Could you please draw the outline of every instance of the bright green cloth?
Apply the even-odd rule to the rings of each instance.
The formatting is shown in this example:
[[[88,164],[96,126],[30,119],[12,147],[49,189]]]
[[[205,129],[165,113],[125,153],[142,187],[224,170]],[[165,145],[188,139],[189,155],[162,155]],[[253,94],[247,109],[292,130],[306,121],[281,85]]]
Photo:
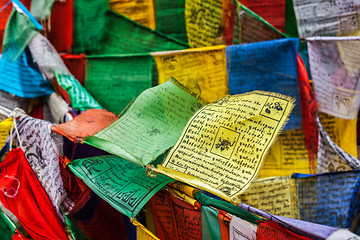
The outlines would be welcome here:
[[[14,9],[9,18],[5,28],[4,34],[2,52],[9,58],[14,60],[14,59],[18,58],[32,39],[38,32],[32,22],[28,18],[28,17],[21,13],[15,10]]]
[[[107,23],[105,27],[105,31],[104,38],[101,42],[101,46],[96,50],[90,52],[93,54],[103,54],[144,53],[148,53],[154,51],[179,50],[187,48],[187,44],[137,23],[124,16],[111,11],[108,11],[106,15],[107,19]]]
[[[202,205],[207,206],[212,206],[219,209],[223,210],[240,218],[254,224],[258,224],[258,221],[262,219],[228,202],[220,200],[215,199],[199,192],[195,193],[195,195],[196,200]]]
[[[69,164],[70,169],[81,179],[98,195],[106,201],[117,210],[131,218],[135,217],[142,208],[150,199],[153,195],[168,183],[174,180],[170,178],[160,174],[155,177],[148,176],[145,168],[137,165],[113,155],[104,155],[106,156],[101,156],[75,160]]]
[[[85,81],[85,87],[92,96],[106,109],[116,114],[120,114],[132,100],[139,96],[140,93],[151,87],[152,75],[152,57],[149,55],[124,55],[114,56],[107,55],[103,56],[88,56],[86,80]]]
[[[86,143],[109,152],[122,158],[142,166],[146,166],[157,158],[176,143],[188,121],[195,112],[201,107],[196,98],[177,85],[176,81],[169,81],[158,86],[149,89],[143,92],[133,103],[123,116],[106,128],[94,135],[86,138]]]
[[[221,234],[219,222],[218,217],[218,212],[214,209],[210,207],[206,206],[202,206],[201,208],[201,212],[202,232],[202,239],[213,240],[217,240],[221,239]]]
[[[185,24],[185,0],[170,1],[166,0],[155,0],[154,3],[155,8],[156,30],[160,32],[168,35],[187,43],[188,42]]]
[[[84,111],[90,109],[102,109],[101,105],[97,102],[75,78],[71,75],[64,75],[55,73],[55,76],[58,84],[69,94],[71,102],[71,106],[75,109]]]

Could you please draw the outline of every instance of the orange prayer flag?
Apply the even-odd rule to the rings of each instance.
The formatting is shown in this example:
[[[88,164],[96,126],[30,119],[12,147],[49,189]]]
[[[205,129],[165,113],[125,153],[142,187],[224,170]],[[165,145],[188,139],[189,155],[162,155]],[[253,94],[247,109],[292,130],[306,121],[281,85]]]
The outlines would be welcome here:
[[[88,136],[92,136],[106,127],[112,123],[119,118],[115,114],[103,109],[90,109],[81,114],[70,121],[51,128],[56,133],[57,133],[66,137],[73,142],[77,142],[81,139]]]

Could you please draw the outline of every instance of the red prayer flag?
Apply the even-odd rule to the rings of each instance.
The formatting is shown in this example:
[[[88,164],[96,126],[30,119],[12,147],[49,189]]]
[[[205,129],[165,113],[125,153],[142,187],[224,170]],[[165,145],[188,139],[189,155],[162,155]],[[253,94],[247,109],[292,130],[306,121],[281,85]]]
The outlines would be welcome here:
[[[19,147],[9,152],[4,161],[0,163],[0,200],[3,205],[16,216],[29,235],[34,239],[46,240],[51,239],[68,239],[64,227],[47,195],[26,159],[23,151]]]
[[[27,238],[17,230],[16,230],[14,235],[12,236],[12,240],[29,240],[31,239]]]
[[[55,132],[66,137],[70,140],[76,143],[81,139],[85,137],[94,135],[95,134],[111,124],[118,119],[117,115],[108,111],[104,109],[90,109],[79,115],[72,120],[54,127],[53,125],[52,130]]]
[[[310,240],[310,238],[296,234],[280,226],[276,223],[271,221],[264,221],[259,224],[257,231],[257,240],[276,240],[280,239],[295,240]]]
[[[200,209],[196,209],[188,203],[178,198],[166,191],[160,191],[152,197],[150,201],[151,209],[154,219],[157,235],[161,239],[169,239],[167,240],[176,239],[184,239],[202,240],[202,235]]]
[[[45,34],[48,39],[52,44],[58,52],[66,52],[70,53],[71,51],[72,40],[73,28],[73,0],[66,0],[64,1],[55,1],[53,6],[50,19],[51,27],[45,31],[48,32]]]
[[[227,1],[223,1],[223,10],[224,8],[223,15],[223,19],[225,44],[228,45],[232,45],[233,41],[234,34],[235,20],[235,4],[233,0],[225,0]]]
[[[116,239],[127,240],[126,231],[123,219],[122,214],[107,203],[107,202],[100,198],[98,204],[95,206],[91,205],[89,210],[88,206],[83,207],[86,209],[80,210],[87,215],[92,211],[94,211],[92,215],[85,221],[83,220],[78,220],[79,216],[73,216],[73,219],[88,238],[89,239]]]
[[[75,204],[72,209],[69,215],[73,215],[83,208],[90,199],[93,193],[93,192],[80,178],[76,177],[76,175],[67,168],[60,167],[60,171],[64,186],[68,196]]]
[[[78,55],[66,54],[60,54],[60,55],[66,66],[74,77],[79,81],[82,86],[84,86],[85,72],[87,60],[86,55],[82,54]]]
[[[299,54],[298,53],[297,60],[298,81],[299,85],[301,102],[302,116],[302,123],[303,131],[305,138],[305,145],[308,151],[309,164],[311,172],[315,173],[315,165],[318,147],[318,135],[319,129],[316,121],[316,117],[318,106],[314,94],[311,89],[307,72],[306,68]]]
[[[240,0],[241,4],[243,4],[268,22],[280,31],[283,32],[285,31],[285,0]]]
[[[221,234],[221,240],[228,240],[229,238],[229,227],[231,219],[231,218],[228,213],[222,210],[218,209],[217,208],[218,213],[218,217],[220,230]]]

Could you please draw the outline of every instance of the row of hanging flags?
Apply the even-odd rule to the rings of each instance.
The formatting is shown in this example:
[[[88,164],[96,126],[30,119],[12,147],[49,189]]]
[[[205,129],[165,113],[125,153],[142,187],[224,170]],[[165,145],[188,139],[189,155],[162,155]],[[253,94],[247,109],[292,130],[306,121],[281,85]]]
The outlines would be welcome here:
[[[281,0],[271,1],[194,0],[170,1],[68,0],[64,1],[44,0],[38,1],[0,0],[0,31],[2,38],[2,53],[0,61],[0,153],[1,157],[0,170],[0,239],[360,239],[359,211],[360,161],[357,157],[357,120],[360,104],[358,80],[360,71],[359,3],[354,0],[328,1]]]

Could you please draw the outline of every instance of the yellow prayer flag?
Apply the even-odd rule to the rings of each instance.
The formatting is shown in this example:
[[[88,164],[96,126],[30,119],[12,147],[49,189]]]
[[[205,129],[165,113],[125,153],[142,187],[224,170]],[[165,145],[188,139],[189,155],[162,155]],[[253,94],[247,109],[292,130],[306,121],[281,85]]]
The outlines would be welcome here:
[[[221,44],[225,44],[224,33],[224,29],[228,27],[226,18],[228,18],[227,9],[232,0],[185,0],[185,18],[186,28],[189,44],[191,48],[198,47],[202,47]]]
[[[173,77],[189,89],[198,94],[204,99],[209,102],[213,102],[229,94],[226,66],[225,50],[226,46],[222,45],[220,46],[216,46],[185,50],[178,51],[160,52],[152,53],[156,62],[159,74],[159,84],[165,83],[171,77]]]
[[[110,9],[117,13],[121,14],[138,23],[148,27],[152,29],[155,29],[155,16],[153,0],[142,1],[134,0],[111,0],[109,1]]]
[[[180,191],[181,192],[185,193],[188,196],[192,198],[196,198],[194,197],[194,193],[198,191],[197,189],[190,186],[183,184],[185,183],[178,182],[174,181],[176,182],[172,182],[168,184],[171,187]]]
[[[143,209],[145,213],[145,217],[146,225],[147,229],[155,235],[157,235],[156,230],[153,214],[150,204],[150,201],[144,205]]]
[[[336,117],[324,113],[320,113],[319,117],[323,126],[330,137],[336,144],[346,152],[357,158],[357,135],[356,131],[357,127],[357,119],[349,120]]]
[[[280,134],[277,140],[271,148],[268,154],[265,159],[263,168],[260,170],[259,178],[269,177],[276,176],[288,176],[296,172],[311,174],[310,170],[308,156],[308,152],[305,146],[305,140],[302,128],[297,130],[293,130],[284,132]]]
[[[140,223],[136,221],[132,221],[133,225],[136,226],[137,232],[137,240],[159,240],[159,238],[158,238],[151,232]]]
[[[294,180],[289,176],[285,177],[275,177],[260,179],[252,182],[250,187],[240,196],[241,201],[246,204],[248,204],[259,209],[262,209],[276,215],[287,217],[296,218],[298,217],[298,210],[295,199],[296,199],[295,195]]]
[[[172,188],[168,188],[168,190],[176,196],[180,198],[191,205],[196,209],[198,209],[198,206],[200,205],[196,205],[197,200],[196,200],[193,198],[192,198],[186,194],[177,190],[177,189]]]
[[[284,95],[268,92],[254,91],[249,93],[227,96],[212,104],[206,105],[195,114],[189,121],[176,145],[170,151],[163,163],[153,170],[212,193],[228,201],[239,202],[238,196],[246,189],[255,178],[261,167],[263,159],[285,123],[293,107],[294,99]]]
[[[265,160],[264,165],[260,172],[259,177],[262,178],[276,176],[287,176],[296,172],[310,174],[310,167],[302,129],[298,129],[281,133],[271,149]],[[338,118],[324,113],[320,113],[320,117],[322,124],[333,141],[346,152],[356,157],[357,157],[356,127],[356,119],[350,120]],[[349,168],[342,168],[342,170],[348,170]],[[342,165],[346,166],[345,161]]]
[[[8,118],[1,122],[0,123],[0,148],[2,148],[4,146],[9,135],[12,127],[13,121],[13,119],[12,118]]]

